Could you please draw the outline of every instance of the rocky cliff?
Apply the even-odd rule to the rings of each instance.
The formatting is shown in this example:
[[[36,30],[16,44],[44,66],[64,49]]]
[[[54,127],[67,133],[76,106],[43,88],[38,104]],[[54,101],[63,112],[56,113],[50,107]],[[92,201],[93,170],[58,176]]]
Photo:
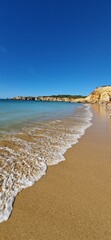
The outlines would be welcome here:
[[[85,98],[79,97],[77,99],[76,95],[75,97],[70,96],[66,97],[54,96],[48,96],[32,97],[28,97],[18,96],[11,99],[14,100],[29,100],[46,101],[57,101],[72,102],[89,103],[99,103],[110,102],[111,100],[111,86],[102,86],[104,87],[99,87],[94,90],[90,95]]]
[[[15,97],[14,97],[10,100],[28,100],[43,101],[56,101],[71,102],[85,102],[85,98],[80,97],[82,98],[65,97],[60,97],[56,96],[52,97],[53,96],[47,96],[33,97],[27,97],[21,96],[17,96]]]
[[[111,101],[111,86],[106,86],[102,87],[99,87],[94,90],[89,96],[85,98],[85,101],[91,103],[102,103]]]
[[[85,102],[85,99],[84,101],[85,98],[80,98],[66,97],[54,97],[48,96],[50,97],[43,96],[45,97],[38,97],[37,101],[38,100],[43,101],[57,101],[70,102]]]

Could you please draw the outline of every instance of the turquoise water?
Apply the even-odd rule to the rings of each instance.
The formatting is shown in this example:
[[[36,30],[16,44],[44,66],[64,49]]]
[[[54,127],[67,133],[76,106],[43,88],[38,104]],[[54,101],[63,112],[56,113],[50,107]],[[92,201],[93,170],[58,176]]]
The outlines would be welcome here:
[[[58,119],[65,118],[63,117],[69,116],[73,113],[78,106],[81,106],[81,104],[74,103],[54,102],[46,102],[32,101],[28,101],[4,100],[0,100],[0,129],[6,129],[10,128],[17,127],[17,128],[28,122],[34,121],[38,122],[42,121]]]
[[[13,203],[17,194],[23,189],[32,185],[39,179],[44,175],[45,175],[49,165],[53,165],[65,160],[64,155],[67,149],[78,142],[80,137],[84,134],[86,129],[91,125],[92,114],[89,106],[75,103],[53,102],[22,101],[0,100],[0,222],[5,221],[8,219],[13,209]]]

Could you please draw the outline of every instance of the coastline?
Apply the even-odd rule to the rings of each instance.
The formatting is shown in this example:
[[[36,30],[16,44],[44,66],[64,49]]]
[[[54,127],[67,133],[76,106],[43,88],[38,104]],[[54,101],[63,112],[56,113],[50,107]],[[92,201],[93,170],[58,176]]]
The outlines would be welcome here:
[[[14,210],[9,220],[0,224],[0,240],[27,239],[33,240],[36,239],[40,240],[45,239],[85,239],[110,239],[111,237],[110,227],[111,223],[111,203],[110,199],[111,187],[110,180],[111,168],[110,157],[111,153],[110,149],[111,133],[111,123],[102,105],[98,110],[96,106],[93,106],[94,112],[93,125],[87,129],[85,134],[79,141],[79,143],[70,148],[65,154],[66,161],[59,163],[58,165],[50,166],[47,173],[43,178],[30,188],[23,190],[16,199],[14,206]]]
[[[0,182],[1,182],[0,203],[0,223],[7,220],[11,214],[13,210],[13,204],[16,197],[20,191],[32,185],[43,176],[46,172],[47,166],[56,164],[60,162],[65,160],[64,154],[73,144],[77,143],[79,138],[84,134],[86,129],[91,125],[92,113],[91,113],[89,105],[82,105],[76,104],[69,106],[69,103],[62,104],[58,103],[57,106],[58,109],[58,104],[63,112],[63,116],[59,118],[59,108],[58,111],[58,118],[56,113],[57,121],[55,117],[54,120],[51,119],[45,123],[36,122],[34,125],[32,120],[30,127],[26,127],[19,129],[19,133],[11,133],[9,129],[9,134],[1,136],[0,141],[0,152],[1,166],[0,173],[1,177]],[[71,113],[69,115],[64,117],[64,106],[66,110],[68,106],[70,108],[67,110]],[[48,103],[48,105],[56,106],[55,102],[52,104]],[[20,106],[22,111],[22,104],[15,103]],[[44,105],[40,102],[39,107],[42,105],[41,109]],[[31,103],[32,108],[33,110],[33,103]],[[28,106],[27,102],[25,106]],[[30,105],[28,108],[31,109]],[[53,109],[52,112],[54,117]],[[8,156],[6,155],[8,151]]]

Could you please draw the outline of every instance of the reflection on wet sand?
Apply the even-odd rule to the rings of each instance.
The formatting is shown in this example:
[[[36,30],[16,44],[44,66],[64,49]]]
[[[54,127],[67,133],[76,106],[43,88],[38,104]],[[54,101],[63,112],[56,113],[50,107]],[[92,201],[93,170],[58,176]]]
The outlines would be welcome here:
[[[94,112],[95,112],[95,116],[97,115],[98,117],[98,114],[100,118],[101,116],[101,120],[104,124],[102,125],[110,130],[111,130],[111,103],[106,103],[102,104],[92,104],[91,106]]]

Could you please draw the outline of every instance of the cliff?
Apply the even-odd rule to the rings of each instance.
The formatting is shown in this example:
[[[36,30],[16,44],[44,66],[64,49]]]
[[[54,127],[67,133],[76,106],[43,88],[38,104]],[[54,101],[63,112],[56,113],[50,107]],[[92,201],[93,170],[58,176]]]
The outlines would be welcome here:
[[[102,103],[111,101],[111,86],[102,86],[104,87],[99,87],[94,90],[89,96],[85,98],[86,102],[93,103]]]
[[[86,97],[78,96],[70,96],[68,95],[64,96],[66,95],[61,96],[63,95],[53,96],[44,96],[36,97],[32,97],[28,96],[30,97],[18,96],[11,99],[14,100],[28,100],[45,101],[57,101],[72,102],[89,103],[99,103],[110,102],[111,100],[111,86],[102,86],[104,87],[99,87],[94,90],[91,94]]]
[[[69,96],[71,97],[65,97],[51,96],[47,96],[33,97],[27,97],[21,96],[17,96],[15,97],[14,97],[10,100],[28,100],[43,101],[56,101],[71,102],[85,102],[85,98],[84,97],[82,98],[83,97],[78,98],[74,97],[76,98]]]
[[[81,98],[67,97],[55,97],[57,96],[53,97],[49,96],[50,97],[43,96],[45,97],[38,97],[38,100],[43,101],[57,101],[70,102],[80,102],[78,101],[82,102],[86,102],[85,101],[84,99],[86,98],[82,98],[81,96]]]

